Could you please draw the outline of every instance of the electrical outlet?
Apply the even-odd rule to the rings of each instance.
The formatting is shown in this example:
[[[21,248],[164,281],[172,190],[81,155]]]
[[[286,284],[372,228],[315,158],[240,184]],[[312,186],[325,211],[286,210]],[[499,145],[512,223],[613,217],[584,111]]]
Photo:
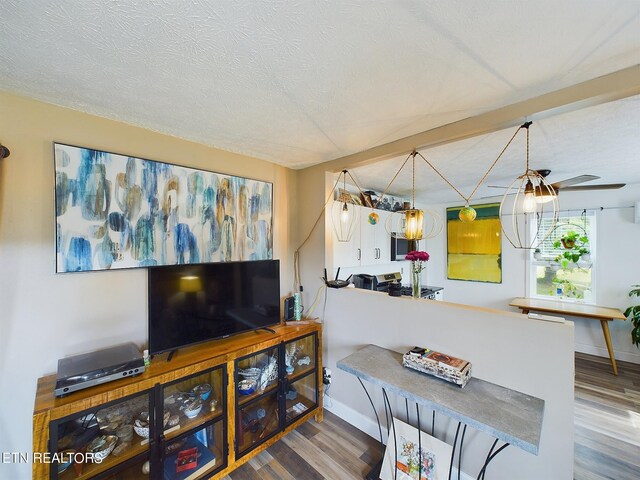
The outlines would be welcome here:
[[[323,384],[326,385],[330,385],[331,383],[331,369],[323,367]]]

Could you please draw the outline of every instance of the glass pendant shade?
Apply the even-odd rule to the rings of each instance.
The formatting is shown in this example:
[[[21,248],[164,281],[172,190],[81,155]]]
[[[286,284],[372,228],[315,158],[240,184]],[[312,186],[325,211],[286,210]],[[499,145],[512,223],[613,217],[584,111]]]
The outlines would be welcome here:
[[[340,242],[349,242],[352,237],[359,219],[358,210],[354,204],[344,198],[339,198],[338,200],[333,202],[332,211],[332,220],[337,239]]]
[[[500,220],[504,236],[515,248],[526,249],[535,249],[551,234],[557,221],[559,210],[557,196],[553,188],[537,171],[529,170],[520,176],[507,188],[500,206]],[[537,221],[541,217],[553,219],[549,227],[543,231],[543,222]],[[532,235],[529,225],[530,222],[535,222],[537,229]]]
[[[439,234],[442,230],[442,218],[430,210],[414,209],[399,211],[391,213],[387,218],[385,224],[385,229],[392,237],[410,240],[418,240],[432,238]]]
[[[409,209],[404,212],[406,225],[405,232],[405,238],[409,240],[419,240],[423,238],[423,223],[424,215],[422,210],[416,209]]]

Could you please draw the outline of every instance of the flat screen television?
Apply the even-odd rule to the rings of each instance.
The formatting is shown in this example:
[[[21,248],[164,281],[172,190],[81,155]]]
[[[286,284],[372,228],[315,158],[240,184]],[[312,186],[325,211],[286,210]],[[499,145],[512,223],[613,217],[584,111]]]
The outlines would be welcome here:
[[[151,354],[173,351],[181,347],[274,325],[280,323],[280,293],[279,260],[266,260],[262,261],[232,262],[154,267],[148,269],[149,350]]]

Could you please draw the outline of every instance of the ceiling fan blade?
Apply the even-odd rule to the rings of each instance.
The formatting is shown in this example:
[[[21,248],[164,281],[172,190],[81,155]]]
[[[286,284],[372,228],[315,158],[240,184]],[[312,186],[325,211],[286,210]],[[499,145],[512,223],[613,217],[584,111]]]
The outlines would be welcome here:
[[[567,187],[581,183],[599,179],[599,176],[589,175],[579,175],[581,176],[574,177],[561,181],[552,184],[551,186],[556,190],[560,189],[564,189]]]
[[[615,189],[619,189],[625,186],[627,184],[621,183],[617,184],[602,184],[596,185],[574,186],[567,187],[561,189],[562,192],[571,191],[577,191],[596,190]]]

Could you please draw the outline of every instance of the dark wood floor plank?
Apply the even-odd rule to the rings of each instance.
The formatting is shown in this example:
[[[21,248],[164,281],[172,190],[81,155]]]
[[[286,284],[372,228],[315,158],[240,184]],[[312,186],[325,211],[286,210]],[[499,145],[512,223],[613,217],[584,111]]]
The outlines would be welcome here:
[[[234,470],[231,476],[232,480],[262,480],[260,477],[249,463],[246,463],[235,470]]]
[[[325,477],[317,471],[308,463],[294,450],[283,441],[286,437],[271,446],[268,450],[275,460],[297,480],[323,480]]]

